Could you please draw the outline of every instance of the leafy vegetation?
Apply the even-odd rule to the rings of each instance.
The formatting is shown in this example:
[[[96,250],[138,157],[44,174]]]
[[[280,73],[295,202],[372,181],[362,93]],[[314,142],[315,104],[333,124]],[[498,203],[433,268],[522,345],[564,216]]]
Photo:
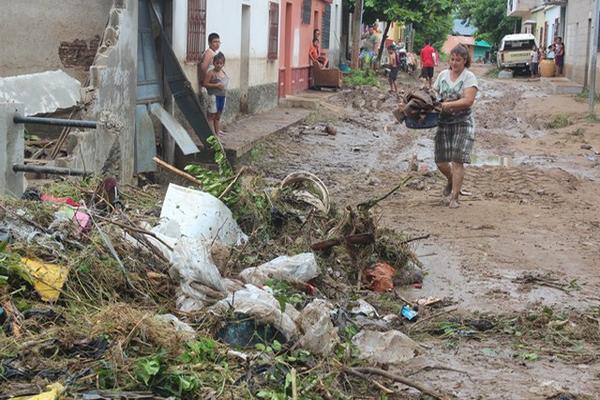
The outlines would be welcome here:
[[[516,27],[519,23],[520,19],[506,16],[506,0],[462,0],[458,3],[458,15],[478,30],[477,38],[492,43],[499,43],[503,36],[514,32]]]
[[[552,117],[550,121],[546,123],[546,127],[550,129],[559,129],[564,128],[573,124],[568,114],[561,113]]]
[[[367,69],[357,69],[359,70],[354,70],[348,75],[344,76],[344,84],[351,87],[366,86],[379,86],[379,80],[376,74],[373,70]]]
[[[234,178],[234,174],[233,169],[227,158],[224,150],[220,142],[215,136],[211,136],[207,140],[214,153],[214,160],[219,170],[215,171],[203,166],[192,164],[185,167],[185,171],[192,175],[202,182],[202,190],[218,197],[225,191]],[[231,189],[222,199],[224,203],[231,207],[239,200],[240,189],[239,184],[235,183]]]

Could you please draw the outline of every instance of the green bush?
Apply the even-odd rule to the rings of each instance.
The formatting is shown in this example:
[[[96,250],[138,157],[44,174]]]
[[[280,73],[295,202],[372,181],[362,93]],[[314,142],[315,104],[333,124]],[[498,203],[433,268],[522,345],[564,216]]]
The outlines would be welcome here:
[[[348,75],[344,77],[344,84],[351,87],[364,86],[379,86],[379,81],[375,72],[369,69],[357,69],[359,70],[354,70]]]
[[[570,117],[566,114],[563,113],[555,115],[547,124],[546,122],[546,127],[552,129],[558,129],[566,127],[573,124],[573,122],[568,118]]]

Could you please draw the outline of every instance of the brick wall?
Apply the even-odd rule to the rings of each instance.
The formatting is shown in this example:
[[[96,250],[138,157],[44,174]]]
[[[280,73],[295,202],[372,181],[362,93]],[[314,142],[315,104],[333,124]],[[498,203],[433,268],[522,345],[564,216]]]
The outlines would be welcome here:
[[[101,39],[98,34],[94,39],[88,41],[81,39],[76,39],[73,41],[62,41],[58,49],[59,57],[64,67],[70,68],[77,67],[82,67],[87,71],[92,64]]]

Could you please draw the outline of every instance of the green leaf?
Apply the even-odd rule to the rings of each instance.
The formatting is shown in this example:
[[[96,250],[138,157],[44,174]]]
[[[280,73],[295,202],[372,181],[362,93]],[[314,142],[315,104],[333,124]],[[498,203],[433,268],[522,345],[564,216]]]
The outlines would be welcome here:
[[[157,357],[153,357],[140,360],[137,365],[136,374],[140,380],[141,379],[146,386],[148,386],[152,378],[158,374],[160,370],[160,362]]]
[[[281,343],[276,340],[274,340],[271,345],[272,348],[277,352],[281,351],[282,347]]]

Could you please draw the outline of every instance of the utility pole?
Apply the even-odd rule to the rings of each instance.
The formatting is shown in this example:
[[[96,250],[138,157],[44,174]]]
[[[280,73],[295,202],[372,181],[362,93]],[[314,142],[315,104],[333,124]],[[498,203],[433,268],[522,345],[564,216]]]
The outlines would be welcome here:
[[[352,44],[351,65],[352,69],[359,69],[359,54],[360,50],[361,28],[363,9],[363,0],[355,0],[355,5],[353,15],[352,38]]]
[[[592,16],[592,21],[593,21],[590,53],[591,54],[589,76],[590,76],[588,88],[589,92],[589,109],[590,115],[595,116],[596,83],[597,56],[598,52],[598,42],[600,30],[599,28],[600,20],[600,0],[595,0],[595,3]]]

